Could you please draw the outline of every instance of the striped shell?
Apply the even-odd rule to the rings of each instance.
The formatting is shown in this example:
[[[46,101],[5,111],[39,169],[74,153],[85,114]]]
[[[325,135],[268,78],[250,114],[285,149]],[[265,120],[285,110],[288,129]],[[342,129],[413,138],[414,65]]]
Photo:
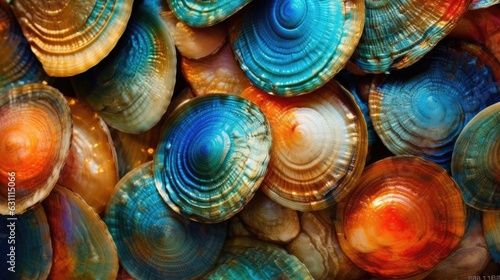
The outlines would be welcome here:
[[[167,0],[168,3],[173,13],[182,21],[189,25],[199,27],[211,26],[222,21],[235,13],[250,2],[252,0]]]
[[[496,263],[500,262],[500,212],[484,211],[483,214],[482,224],[484,233],[484,237],[485,237],[489,252],[491,256]]]

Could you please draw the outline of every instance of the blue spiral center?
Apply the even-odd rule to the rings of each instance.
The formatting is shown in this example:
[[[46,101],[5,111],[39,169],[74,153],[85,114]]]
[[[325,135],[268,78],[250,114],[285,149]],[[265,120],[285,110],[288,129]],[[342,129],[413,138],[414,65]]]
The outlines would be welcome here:
[[[300,25],[304,19],[307,13],[307,7],[306,3],[302,0],[286,0],[279,3],[278,9],[276,11],[277,13],[276,18],[279,25],[285,28],[289,29],[293,29]]]

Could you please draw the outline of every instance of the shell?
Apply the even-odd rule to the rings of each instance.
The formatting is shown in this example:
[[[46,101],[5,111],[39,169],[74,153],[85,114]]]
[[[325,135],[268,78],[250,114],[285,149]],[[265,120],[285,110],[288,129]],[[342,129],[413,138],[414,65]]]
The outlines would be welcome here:
[[[210,225],[193,222],[177,214],[166,205],[156,190],[153,175],[153,162],[148,162],[134,169],[120,180],[105,213],[104,219],[117,246],[121,263],[127,272],[133,277],[139,279],[194,279],[205,273],[214,265],[225,240],[227,228],[226,222]]]
[[[256,103],[263,110],[271,125],[273,136],[273,148],[271,154],[271,159],[266,176],[260,188],[267,195],[273,200],[286,207],[301,211],[313,211],[326,208],[340,201],[350,190],[355,184],[363,170],[367,153],[367,135],[366,124],[359,108],[350,94],[334,80],[316,91],[303,96],[286,97],[270,95],[254,87],[249,88],[243,92],[242,96]]]
[[[146,131],[158,123],[168,106],[173,93],[176,77],[176,50],[172,39],[165,24],[159,16],[143,6],[138,6],[134,11],[124,34],[114,50],[100,64],[81,75],[76,76],[72,81],[78,98],[86,103],[103,118],[108,125],[126,133],[140,133]]]
[[[209,27],[200,28],[192,27],[188,25],[176,18],[172,11],[167,11],[160,14],[162,18],[167,24],[169,30],[172,36],[179,53],[184,57],[191,59],[199,59],[215,53],[223,46],[226,41],[226,29],[224,25],[219,24]]]
[[[500,262],[500,212],[484,211],[482,218],[482,223],[484,235],[488,248],[490,254],[493,259],[496,263]]]
[[[0,1],[0,23],[2,23],[0,30],[0,61],[0,91],[19,85],[30,83],[40,83],[49,81],[49,77],[43,69],[41,64],[37,59],[31,50],[29,45],[26,39],[22,33],[21,29],[8,5],[5,1]]]
[[[498,0],[472,0],[472,1],[469,8],[470,10],[481,9],[485,8],[498,4],[500,4],[500,1]]]
[[[156,186],[162,197],[174,211],[193,220],[209,223],[220,222],[229,218],[241,210],[253,196],[263,179],[269,162],[272,139],[270,126],[265,116],[257,106],[249,101],[234,95],[212,94],[194,98],[184,103],[171,113],[165,124],[154,159],[154,169]]]
[[[101,61],[115,46],[125,29],[131,13],[133,0],[109,1],[100,0],[90,1],[46,1],[16,0],[11,3],[12,10],[21,26],[22,30],[30,45],[32,50],[50,76],[72,76],[84,72]]]
[[[297,211],[282,206],[278,204],[259,191],[258,191],[252,199],[243,209],[239,214],[240,218],[250,231],[254,233],[260,239],[274,243],[282,244],[287,243],[294,239],[299,234],[300,226],[299,217]]]
[[[247,13],[238,21],[230,26],[229,37],[238,62],[252,84],[261,89],[272,94],[286,96],[297,95],[313,91],[326,83],[346,64],[361,36],[364,20],[364,1],[357,0],[335,1],[321,1],[271,0],[259,2],[259,5],[249,5]]]
[[[239,95],[246,88],[251,85],[249,81],[235,60],[229,44],[225,44],[221,49],[214,54],[198,60],[183,58],[182,57],[181,68],[183,75],[196,95],[203,95],[215,93],[223,93]]]
[[[349,69],[356,72],[379,73],[405,68],[419,60],[452,30],[458,20],[468,9],[471,0],[442,0],[438,1],[430,0],[382,1],[369,0],[366,3],[366,15],[363,33],[350,61]]]
[[[115,245],[111,237],[105,224],[92,208],[80,197],[67,188],[57,185],[50,194],[42,203],[44,209],[47,216],[53,249],[53,261],[51,270],[49,275],[49,279],[86,279],[90,278],[99,279],[116,279],[118,271],[118,257]]]
[[[0,241],[2,253],[0,260],[2,263],[0,273],[0,279],[46,279],[52,266],[52,244],[50,238],[50,231],[45,213],[42,206],[38,205],[21,215],[11,216],[0,216]]]
[[[227,240],[220,256],[216,267],[202,279],[293,279],[313,280],[313,279],[305,266],[295,257],[276,245],[248,237],[240,237]]]
[[[452,41],[446,44],[440,44],[417,63],[409,67],[387,75],[378,75],[373,80],[369,96],[370,115],[375,129],[385,146],[396,155],[415,155],[436,162],[449,171],[451,160],[451,156],[456,139],[467,122],[482,109],[492,103],[500,101],[500,64],[492,55],[479,45],[471,43]]]
[[[80,195],[97,213],[101,213],[104,209],[118,181],[118,171],[117,158],[111,135],[104,121],[93,111],[75,98],[70,97],[66,97],[71,110],[73,123],[72,143],[68,157],[58,180],[58,184],[64,186]]]
[[[466,212],[459,188],[443,168],[432,162],[414,156],[396,156],[377,161],[366,168],[355,189],[350,192],[349,196],[338,204],[335,226],[342,250],[357,266],[371,273],[376,277],[391,278],[420,277],[428,273],[458,246],[465,231],[466,221]]]
[[[465,202],[472,207],[482,210],[489,210],[500,211],[500,101],[484,109],[471,120],[465,127],[458,137],[456,144],[453,151],[451,170],[453,177],[461,189]]]
[[[201,27],[210,26],[220,22],[229,17],[248,4],[252,0],[167,0],[168,3],[175,16],[187,24],[192,26]]]
[[[0,96],[0,214],[6,215],[10,213],[21,214],[45,198],[56,184],[61,170],[69,153],[72,130],[72,123],[70,109],[63,95],[57,90],[47,85],[39,84],[29,84],[13,87]],[[15,209],[9,209],[9,201],[15,200]]]

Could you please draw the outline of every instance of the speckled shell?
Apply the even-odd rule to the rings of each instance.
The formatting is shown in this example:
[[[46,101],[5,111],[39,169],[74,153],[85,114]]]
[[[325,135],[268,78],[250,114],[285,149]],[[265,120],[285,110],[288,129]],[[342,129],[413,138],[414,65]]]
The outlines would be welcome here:
[[[369,99],[370,116],[377,133],[386,147],[393,153],[397,155],[415,155],[436,162],[446,169],[450,169],[452,151],[456,140],[465,125],[471,118],[488,105],[500,100],[500,63],[488,52],[478,44],[463,42],[451,42],[440,44],[414,65],[387,75],[382,74],[375,77],[370,90]]]
[[[355,189],[350,192],[349,196],[338,204],[335,226],[342,250],[357,266],[381,278],[398,278],[421,277],[431,272],[434,267],[451,253],[458,246],[465,231],[466,221],[466,212],[459,188],[443,168],[432,162],[414,156],[396,156],[377,161],[366,168]]]
[[[29,84],[13,87],[0,96],[0,214],[6,215],[12,211],[16,214],[22,213],[45,198],[57,182],[61,170],[69,153],[72,131],[72,123],[70,109],[63,95],[56,89],[47,85],[39,84]],[[15,211],[10,210],[7,203],[13,199],[15,200]],[[14,190],[9,190],[15,182]]]
[[[57,185],[46,199],[41,203],[47,216],[53,249],[53,258],[52,267],[48,279],[86,279],[90,278],[99,279],[116,279],[118,271],[118,257],[116,248],[111,236],[105,224],[92,208],[80,197],[67,188]]]
[[[66,97],[71,110],[73,125],[72,142],[69,154],[57,183],[72,190],[82,197],[97,213],[101,213],[104,209],[118,181],[118,172],[117,157],[111,136],[107,126],[101,118],[92,110],[80,102],[77,98]]]
[[[500,262],[500,212],[484,211],[483,214],[482,223],[484,235],[487,243],[489,252],[496,263]]]
[[[21,215],[5,215],[0,216],[0,249],[3,253],[0,256],[1,265],[0,266],[0,279],[46,279],[52,266],[52,246],[47,218],[43,209],[39,204],[28,211]]]
[[[289,0],[271,0],[251,3],[240,20],[231,25],[229,32],[229,38],[238,62],[251,83],[262,90],[278,95],[287,96],[303,94],[315,90],[329,81],[346,64],[361,36],[364,20],[364,1],[354,0],[343,1]]]
[[[366,0],[366,18],[363,33],[350,60],[355,65],[349,65],[352,70],[371,73],[381,73],[406,67],[418,61],[452,30],[458,20],[468,9],[471,0],[420,0],[390,1]]]
[[[0,77],[0,91],[22,84],[47,82],[49,77],[42,68],[42,66],[33,53],[26,39],[22,33],[21,29],[8,5],[5,1],[0,1]]]
[[[117,246],[121,263],[127,272],[133,277],[139,279],[194,279],[198,278],[210,269],[215,263],[225,241],[227,227],[226,223],[211,224],[211,225],[194,222],[177,214],[168,207],[158,193],[156,189],[153,177],[153,162],[148,162],[134,169],[120,180],[105,213],[104,219]]]
[[[156,186],[162,197],[173,210],[193,220],[209,223],[220,222],[229,218],[241,210],[253,196],[263,179],[269,162],[272,139],[270,126],[264,114],[256,105],[236,95],[212,94],[194,98],[184,103],[174,110],[166,121],[154,159],[154,169]]]
[[[210,26],[222,21],[238,11],[250,2],[252,0],[167,0],[168,4],[175,15],[182,21],[189,25],[200,27]]]
[[[471,120],[465,127],[458,137],[456,144],[453,151],[451,171],[454,178],[462,191],[463,196],[466,203],[471,206],[481,210],[489,210],[500,211],[500,101],[484,109]]]
[[[109,1],[105,0],[83,1],[48,1],[16,0],[10,4],[34,53],[40,61],[47,73],[52,76],[72,76],[85,71],[95,65],[108,55],[117,42],[124,31],[131,13],[133,0],[125,0]]]
[[[340,201],[351,189],[356,183],[363,170],[367,153],[367,128],[361,111],[350,94],[334,80],[314,92],[302,96],[286,97],[270,95],[254,87],[248,88],[241,95],[256,103],[263,111],[270,122],[273,135],[273,148],[271,152],[271,159],[266,176],[260,188],[269,197],[284,206],[301,211],[312,211],[326,208]]]
[[[313,279],[306,267],[294,256],[288,253],[282,248],[276,245],[248,237],[240,237],[227,240],[215,268],[202,279],[296,279],[311,280]]]

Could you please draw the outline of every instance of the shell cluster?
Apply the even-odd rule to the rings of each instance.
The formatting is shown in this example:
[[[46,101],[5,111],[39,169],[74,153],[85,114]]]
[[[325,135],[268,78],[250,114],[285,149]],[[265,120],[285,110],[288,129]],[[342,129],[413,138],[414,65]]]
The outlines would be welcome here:
[[[114,0],[76,1],[0,0],[0,279],[468,279],[500,279],[500,3],[494,0],[406,0],[402,1],[362,0]]]

